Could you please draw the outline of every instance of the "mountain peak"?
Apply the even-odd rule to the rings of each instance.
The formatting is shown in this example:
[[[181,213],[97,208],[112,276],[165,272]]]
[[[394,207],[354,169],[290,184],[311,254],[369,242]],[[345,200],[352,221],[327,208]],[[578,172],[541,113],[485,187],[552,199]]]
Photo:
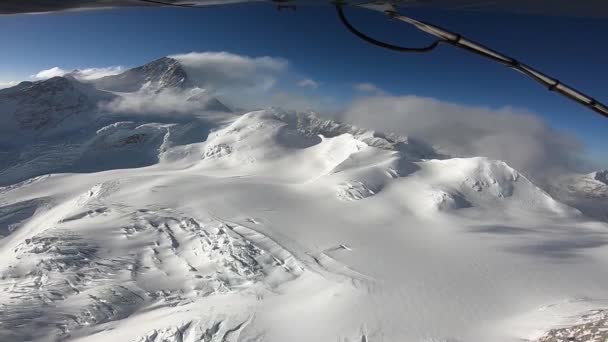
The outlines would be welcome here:
[[[179,63],[176,59],[166,56],[159,58],[148,63],[139,68],[143,68],[153,66],[171,66],[175,64],[179,64]]]
[[[179,62],[173,58],[167,57],[162,57],[144,65],[130,69],[120,74],[108,76],[92,81],[99,89],[121,92],[134,92],[143,89],[150,89],[157,91],[168,88],[189,89],[195,86],[191,81]]]

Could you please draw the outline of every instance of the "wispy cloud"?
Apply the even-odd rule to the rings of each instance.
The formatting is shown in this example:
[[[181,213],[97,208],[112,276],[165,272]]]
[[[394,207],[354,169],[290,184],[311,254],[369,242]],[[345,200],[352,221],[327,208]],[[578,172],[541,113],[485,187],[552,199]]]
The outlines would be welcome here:
[[[37,80],[41,80],[48,79],[53,77],[62,76],[69,72],[65,70],[58,67],[53,67],[48,69],[42,70],[37,73],[30,76],[32,79]]]
[[[234,108],[251,109],[273,106],[278,106],[292,110],[303,110],[335,107],[334,101],[325,96],[309,96],[295,90],[285,90],[291,85],[295,84],[301,87],[312,89],[316,88],[320,85],[311,78],[303,78],[291,69],[289,62],[283,58],[266,56],[260,57],[253,57],[223,52],[194,52],[186,54],[168,56],[178,60],[192,81],[200,87],[205,89],[211,94],[220,96],[228,100]]]
[[[192,52],[186,54],[172,55],[171,57],[178,60],[189,76],[199,87],[218,92],[237,89],[242,90],[246,89],[253,91],[266,91],[272,88],[276,83],[280,74],[286,71],[288,64],[287,60],[273,57],[250,57],[224,52]]]
[[[0,89],[12,87],[18,84],[20,82],[14,81],[1,81],[0,79]]]
[[[317,89],[319,86],[318,82],[315,81],[311,79],[304,79],[299,81],[295,84],[300,87],[313,89]]]
[[[33,80],[41,80],[48,79],[53,77],[69,75],[77,79],[85,81],[100,78],[106,76],[118,74],[124,71],[126,69],[121,66],[109,66],[111,67],[92,68],[76,69],[71,71],[63,69],[59,67],[55,67],[39,71],[39,72],[30,76]]]
[[[194,114],[200,112],[216,110],[218,108],[208,108],[209,104],[214,105],[216,100],[204,90],[198,88],[189,90],[167,89],[158,92],[152,92],[142,91],[131,93],[126,93],[110,102],[106,103],[100,103],[100,107],[104,110],[115,113],[138,114],[148,114],[174,116],[177,114]]]
[[[360,92],[378,96],[383,95],[387,95],[388,93],[381,88],[377,86],[372,83],[368,83],[366,82],[364,83],[358,83],[353,85],[354,89]]]
[[[125,68],[121,66],[109,66],[111,67],[93,68],[89,68],[76,70],[70,73],[74,77],[81,80],[90,80],[97,79],[102,77],[114,75],[119,74],[125,71]]]

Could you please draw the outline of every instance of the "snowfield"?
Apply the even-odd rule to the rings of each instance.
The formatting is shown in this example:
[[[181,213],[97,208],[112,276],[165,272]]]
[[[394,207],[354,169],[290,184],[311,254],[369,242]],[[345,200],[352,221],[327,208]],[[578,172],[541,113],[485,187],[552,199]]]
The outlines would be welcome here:
[[[366,130],[303,113],[268,109],[241,114],[202,111],[191,118],[97,116],[78,128],[58,123],[69,117],[64,110],[49,117],[50,129],[24,126],[33,142],[20,145],[5,139],[0,172],[0,341],[281,342],[339,341],[348,342],[405,341],[434,342],[521,341],[589,341],[605,339],[608,302],[608,225],[560,202],[506,163],[481,157],[452,159],[422,142]],[[1,120],[12,120],[16,96],[5,89],[0,99],[10,95]],[[76,87],[108,100],[117,94]],[[106,85],[118,79],[121,87],[135,87],[117,75],[104,81]],[[585,178],[597,194],[602,177]],[[139,80],[167,80],[138,74]],[[89,109],[85,94],[77,102]],[[179,67],[163,60],[173,70]]]

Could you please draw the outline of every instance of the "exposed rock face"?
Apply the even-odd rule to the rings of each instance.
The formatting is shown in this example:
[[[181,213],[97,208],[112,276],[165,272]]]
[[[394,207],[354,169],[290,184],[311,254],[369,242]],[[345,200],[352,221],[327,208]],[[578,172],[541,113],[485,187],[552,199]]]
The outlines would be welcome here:
[[[163,57],[142,66],[130,69],[118,75],[106,76],[96,80],[92,81],[97,88],[107,90],[121,92],[134,92],[144,88],[148,88],[158,91],[169,88],[186,89],[196,87],[178,61],[169,57]]]
[[[594,175],[594,179],[608,185],[608,170],[602,170],[600,171],[594,172],[593,177]]]

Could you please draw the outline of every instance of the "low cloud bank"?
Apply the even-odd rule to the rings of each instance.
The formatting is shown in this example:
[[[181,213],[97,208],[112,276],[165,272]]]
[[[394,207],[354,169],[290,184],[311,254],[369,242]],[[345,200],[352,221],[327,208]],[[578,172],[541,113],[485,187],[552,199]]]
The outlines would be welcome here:
[[[99,103],[102,109],[113,113],[136,114],[140,114],[144,115],[149,114],[165,116],[185,115],[194,114],[207,111],[223,111],[223,104],[213,97],[207,94],[207,92],[201,89],[193,89],[185,91],[180,91],[172,89],[166,89],[159,92],[150,92],[142,91],[134,93],[125,94],[108,103]]]
[[[554,130],[542,119],[532,113],[507,107],[499,109],[461,105],[418,96],[376,96],[357,99],[344,111],[338,115],[340,119],[364,127],[418,138],[440,147],[448,153],[463,156],[484,156],[505,161],[515,168],[535,177],[539,180],[572,171],[580,172],[589,170],[591,166],[583,163],[583,145],[576,137]]]

